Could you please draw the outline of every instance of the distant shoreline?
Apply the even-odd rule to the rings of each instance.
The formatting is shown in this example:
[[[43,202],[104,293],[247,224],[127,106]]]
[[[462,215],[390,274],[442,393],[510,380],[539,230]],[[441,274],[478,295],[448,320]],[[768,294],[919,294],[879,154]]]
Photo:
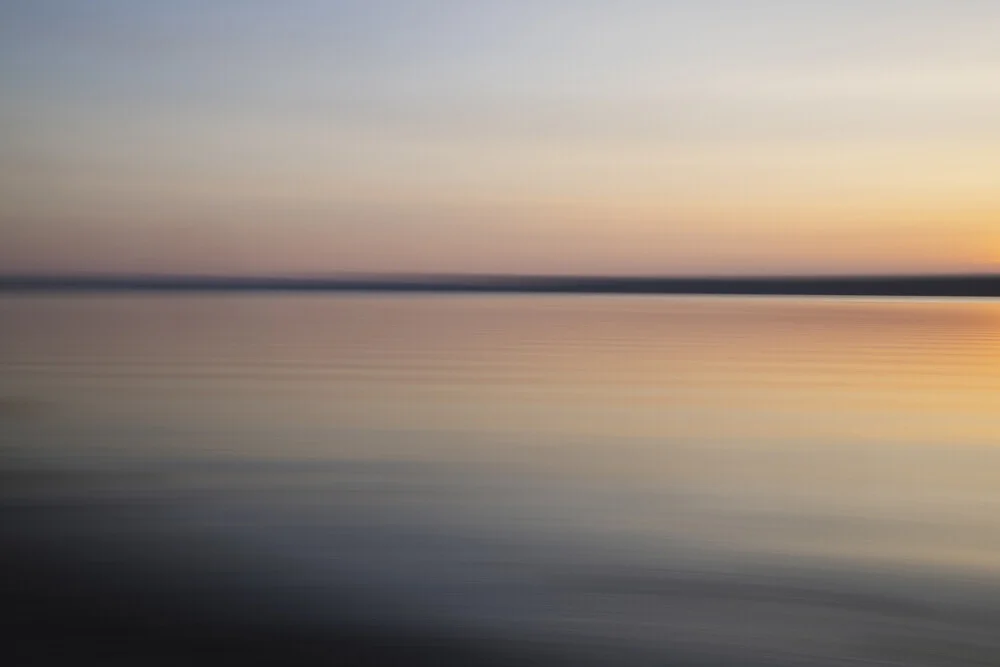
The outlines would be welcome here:
[[[785,295],[956,297],[1000,297],[1000,279],[999,275],[982,275],[719,277],[618,277],[596,276],[425,276],[338,277],[334,278],[161,276],[0,276],[0,293],[24,292],[330,292],[529,293],[656,294]]]

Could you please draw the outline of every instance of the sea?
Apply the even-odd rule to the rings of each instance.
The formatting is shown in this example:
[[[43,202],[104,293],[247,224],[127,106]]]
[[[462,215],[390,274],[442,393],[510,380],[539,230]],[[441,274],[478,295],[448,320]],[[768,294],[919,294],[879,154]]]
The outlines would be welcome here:
[[[693,296],[309,293],[122,294],[5,294],[0,299],[0,558],[15,639],[0,646],[23,664],[188,665],[575,665],[732,667],[857,666],[954,667],[1000,665],[1000,300]]]

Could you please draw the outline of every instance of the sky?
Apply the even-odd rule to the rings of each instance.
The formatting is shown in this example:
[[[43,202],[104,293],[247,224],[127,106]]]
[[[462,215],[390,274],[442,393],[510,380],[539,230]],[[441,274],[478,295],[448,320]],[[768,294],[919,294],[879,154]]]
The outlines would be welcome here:
[[[377,272],[585,274],[743,274],[991,271],[1000,260],[1000,3],[991,0],[443,0],[7,0],[0,9],[0,271],[306,274]]]

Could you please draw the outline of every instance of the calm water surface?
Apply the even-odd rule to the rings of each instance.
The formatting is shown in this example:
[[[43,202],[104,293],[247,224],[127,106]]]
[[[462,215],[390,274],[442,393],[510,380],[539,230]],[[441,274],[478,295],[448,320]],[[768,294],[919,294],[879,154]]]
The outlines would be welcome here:
[[[1000,301],[586,296],[144,296],[4,297],[0,302],[0,409],[6,546],[29,562],[42,553],[60,573],[78,562],[99,585],[131,576],[146,599],[171,594],[184,613],[234,616],[247,627],[310,626],[334,636],[346,627],[395,629],[474,645],[497,664],[719,665],[1000,665]]]

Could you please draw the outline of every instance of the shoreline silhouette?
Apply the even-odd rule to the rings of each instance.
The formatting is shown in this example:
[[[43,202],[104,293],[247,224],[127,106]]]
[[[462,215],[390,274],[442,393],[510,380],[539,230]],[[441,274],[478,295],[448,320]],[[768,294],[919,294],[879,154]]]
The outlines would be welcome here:
[[[807,276],[777,276],[757,277],[713,276],[701,277],[473,275],[395,275],[311,277],[152,275],[0,275],[0,292],[24,292],[139,291],[143,292],[236,291],[353,292],[516,293],[786,295],[954,297],[1000,297],[1000,274],[966,274],[961,275]]]

